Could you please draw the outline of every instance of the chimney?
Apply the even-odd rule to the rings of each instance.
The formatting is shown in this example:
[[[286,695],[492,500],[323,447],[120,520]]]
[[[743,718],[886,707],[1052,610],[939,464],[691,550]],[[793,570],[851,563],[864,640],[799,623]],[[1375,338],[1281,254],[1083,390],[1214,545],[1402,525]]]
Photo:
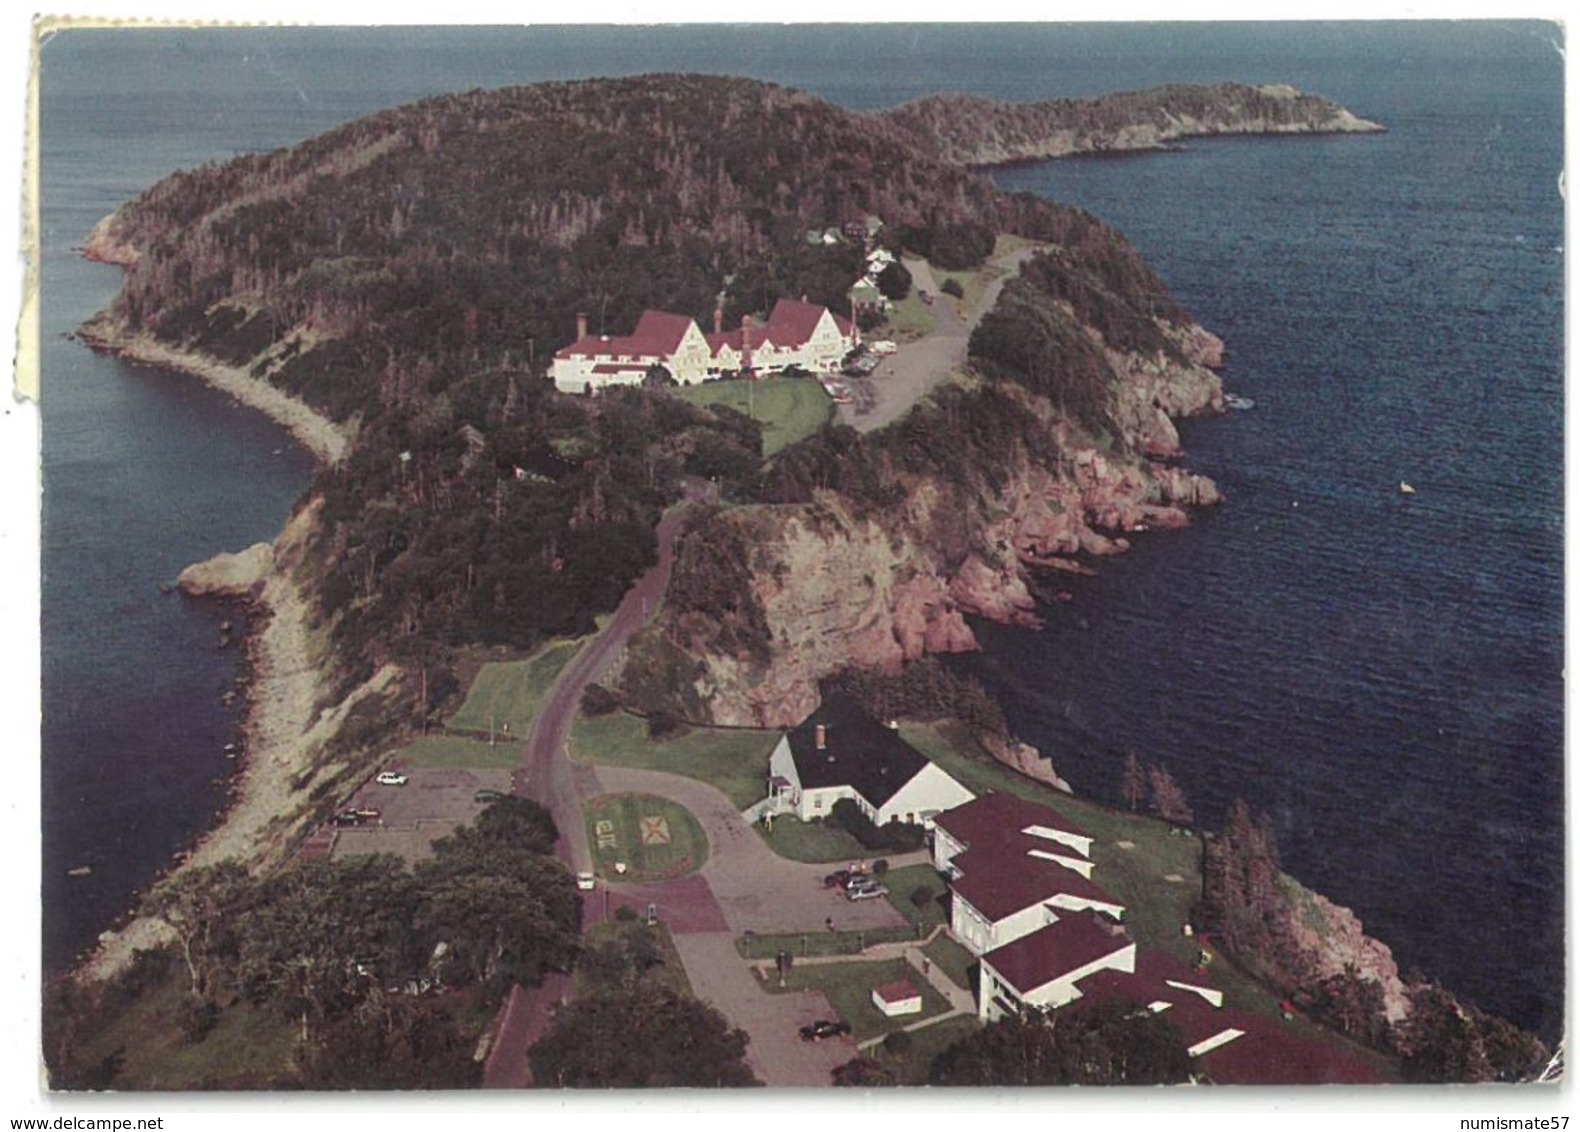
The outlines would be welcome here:
[[[721,307],[716,307],[714,314],[714,333],[717,335],[722,333],[724,315]]]
[[[578,313],[576,317],[577,335],[577,340],[579,341],[586,338],[588,332],[587,321],[588,317],[586,313]]]
[[[743,314],[741,322],[742,344],[742,354],[741,367],[743,372],[751,369],[752,363],[752,343],[751,334],[752,328],[749,314]]]
[[[817,751],[822,751],[826,749],[826,727],[822,724],[818,724],[815,729],[816,747]]]

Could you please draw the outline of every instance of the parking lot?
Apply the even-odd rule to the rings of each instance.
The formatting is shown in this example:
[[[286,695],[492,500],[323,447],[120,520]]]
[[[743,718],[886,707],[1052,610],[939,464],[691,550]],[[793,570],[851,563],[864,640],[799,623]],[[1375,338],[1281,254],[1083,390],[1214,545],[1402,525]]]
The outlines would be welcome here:
[[[335,856],[392,852],[411,863],[430,856],[432,842],[471,822],[488,804],[474,799],[478,790],[486,789],[509,793],[513,773],[507,769],[416,768],[403,771],[409,781],[400,786],[382,785],[372,779],[361,787],[343,809],[378,810],[379,816],[360,825],[338,827],[331,854]]]

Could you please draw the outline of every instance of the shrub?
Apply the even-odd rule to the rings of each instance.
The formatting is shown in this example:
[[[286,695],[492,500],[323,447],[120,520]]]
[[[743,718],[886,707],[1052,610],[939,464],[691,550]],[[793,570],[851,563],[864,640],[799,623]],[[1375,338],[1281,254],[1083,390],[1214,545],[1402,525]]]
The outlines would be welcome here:
[[[889,1033],[882,1043],[886,1051],[895,1055],[903,1055],[911,1049],[914,1043],[912,1035],[908,1031],[900,1030]]]
[[[919,911],[927,908],[935,899],[935,891],[928,885],[919,885],[911,891],[909,897],[910,901]]]
[[[964,299],[964,290],[962,284],[957,280],[953,278],[947,278],[940,285],[941,292],[958,299]]]
[[[635,922],[638,918],[638,914],[636,910],[629,905],[621,905],[614,911],[614,916],[617,921],[624,922]]]
[[[829,816],[833,824],[849,833],[865,848],[876,851],[908,852],[922,847],[926,834],[920,826],[892,820],[880,828],[871,821],[855,802],[848,799],[839,799],[832,808]],[[881,863],[885,871],[888,867],[885,861]]]
[[[585,716],[594,717],[607,715],[618,709],[621,705],[617,695],[601,684],[593,683],[585,687],[581,699],[581,711]]]

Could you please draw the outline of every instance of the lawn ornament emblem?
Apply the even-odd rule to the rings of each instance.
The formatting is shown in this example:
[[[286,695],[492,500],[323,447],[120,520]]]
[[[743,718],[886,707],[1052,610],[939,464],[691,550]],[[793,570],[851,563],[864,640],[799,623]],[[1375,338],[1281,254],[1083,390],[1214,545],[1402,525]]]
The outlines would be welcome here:
[[[655,816],[641,817],[639,824],[641,841],[642,845],[666,845],[670,843],[671,838],[666,816]]]

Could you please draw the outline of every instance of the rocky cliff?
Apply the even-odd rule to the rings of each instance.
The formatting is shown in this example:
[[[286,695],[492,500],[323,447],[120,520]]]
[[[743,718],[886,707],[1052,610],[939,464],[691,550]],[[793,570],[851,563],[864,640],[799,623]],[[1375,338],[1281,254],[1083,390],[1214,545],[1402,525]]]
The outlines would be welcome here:
[[[881,482],[865,491],[816,489],[805,502],[734,507],[716,512],[691,529],[681,546],[664,613],[634,646],[625,686],[641,705],[726,725],[785,726],[798,722],[818,704],[817,681],[849,666],[891,671],[926,654],[976,650],[970,617],[1035,626],[1037,609],[1028,583],[1032,570],[1090,571],[1089,560],[1127,551],[1133,532],[1185,525],[1189,509],[1218,502],[1214,483],[1164,459],[1181,454],[1171,418],[1221,409],[1221,382],[1204,363],[1217,361],[1222,344],[1195,327],[1174,334],[1192,353],[1144,356],[1107,351],[1115,368],[1113,418],[1126,430],[1119,445],[1089,439],[1046,399],[1013,382],[965,382],[918,409],[873,453],[863,450],[836,457],[842,464],[871,461]],[[949,470],[918,474],[904,469],[935,434],[948,451]],[[682,674],[665,688],[659,669]]]
[[[931,95],[882,113],[882,118],[899,127],[943,161],[964,165],[987,166],[1084,154],[1158,149],[1184,138],[1223,135],[1349,133],[1375,133],[1385,129],[1330,101],[1283,84],[1255,86],[1225,82],[1211,86],[1175,85],[1087,100],[1060,100],[1018,105],[959,94]]]

